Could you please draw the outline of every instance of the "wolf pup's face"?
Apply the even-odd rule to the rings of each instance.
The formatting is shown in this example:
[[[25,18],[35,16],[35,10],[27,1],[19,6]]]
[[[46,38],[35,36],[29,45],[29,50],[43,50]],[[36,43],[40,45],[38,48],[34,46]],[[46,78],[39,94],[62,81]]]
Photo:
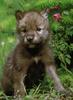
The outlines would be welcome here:
[[[24,12],[18,11],[16,13],[17,27],[17,32],[20,39],[20,41],[21,41],[25,44],[29,46],[31,45],[34,46],[37,44],[46,42],[46,41],[50,35],[50,32],[48,20],[46,13],[47,12],[43,12],[45,11],[39,13],[37,12],[32,12],[34,11],[25,13]]]

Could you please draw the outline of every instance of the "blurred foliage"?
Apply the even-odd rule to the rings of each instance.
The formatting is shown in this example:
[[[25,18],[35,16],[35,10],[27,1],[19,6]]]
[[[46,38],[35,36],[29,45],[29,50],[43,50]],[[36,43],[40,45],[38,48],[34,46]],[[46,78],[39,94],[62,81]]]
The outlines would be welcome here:
[[[56,58],[59,59],[60,63],[59,63],[61,67],[65,67],[64,68],[70,65],[71,61],[71,59],[73,59],[71,56],[71,53],[73,53],[73,39],[72,41],[73,37],[73,19],[72,15],[73,15],[72,11],[73,9],[68,10],[70,11],[66,10],[65,10],[61,13],[62,17],[60,22],[57,22],[52,20],[51,23],[51,27],[53,31],[53,43],[52,47],[54,48],[54,53]]]

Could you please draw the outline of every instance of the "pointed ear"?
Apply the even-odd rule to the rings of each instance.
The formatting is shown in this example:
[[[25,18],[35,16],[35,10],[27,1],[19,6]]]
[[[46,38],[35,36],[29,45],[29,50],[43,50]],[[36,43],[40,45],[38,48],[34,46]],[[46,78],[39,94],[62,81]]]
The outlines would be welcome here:
[[[49,8],[45,9],[42,11],[41,10],[41,14],[46,20],[48,17],[48,11],[49,13],[48,9]]]
[[[22,11],[18,10],[17,10],[15,14],[15,16],[17,20],[21,20],[23,18],[24,14]]]

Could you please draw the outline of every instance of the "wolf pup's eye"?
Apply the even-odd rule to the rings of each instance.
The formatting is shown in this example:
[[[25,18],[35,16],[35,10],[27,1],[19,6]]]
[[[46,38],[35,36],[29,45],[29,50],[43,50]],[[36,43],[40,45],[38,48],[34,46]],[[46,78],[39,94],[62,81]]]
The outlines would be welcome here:
[[[26,33],[27,31],[26,27],[24,30],[23,28],[23,32]]]
[[[37,30],[39,33],[42,29],[39,27],[37,27]]]

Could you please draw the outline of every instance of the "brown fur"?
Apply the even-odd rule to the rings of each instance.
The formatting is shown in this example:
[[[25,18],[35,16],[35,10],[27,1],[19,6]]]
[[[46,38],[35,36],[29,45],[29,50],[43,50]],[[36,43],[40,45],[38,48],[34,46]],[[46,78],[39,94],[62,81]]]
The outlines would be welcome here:
[[[51,50],[49,47],[48,42],[49,44],[50,38],[50,30],[48,20],[45,14],[46,13],[40,12],[41,13],[36,12],[32,12],[24,13],[19,11],[16,13],[17,25],[17,32],[19,40],[19,43],[18,43],[13,51],[10,56],[9,56],[5,65],[3,79],[2,84],[4,92],[6,93],[12,90],[12,93],[14,90],[14,97],[15,95],[18,99],[21,95],[22,98],[26,93],[25,84],[24,85],[24,80],[27,74],[27,72],[31,64],[32,65],[34,62],[34,65],[36,66],[32,67],[34,70],[34,67],[36,67],[35,69],[37,70],[36,64],[37,66],[37,64],[41,65],[39,63],[41,62],[45,67],[45,71],[50,74],[53,79],[57,90],[62,91],[64,90],[63,86],[62,86],[58,77],[55,71],[54,66],[55,68],[54,60]],[[42,25],[43,29],[38,29],[36,28],[41,27]],[[45,37],[45,38],[43,37],[44,35]],[[30,41],[30,42],[28,41],[29,39]],[[41,33],[42,35],[39,34]],[[32,78],[31,79],[32,81]]]

